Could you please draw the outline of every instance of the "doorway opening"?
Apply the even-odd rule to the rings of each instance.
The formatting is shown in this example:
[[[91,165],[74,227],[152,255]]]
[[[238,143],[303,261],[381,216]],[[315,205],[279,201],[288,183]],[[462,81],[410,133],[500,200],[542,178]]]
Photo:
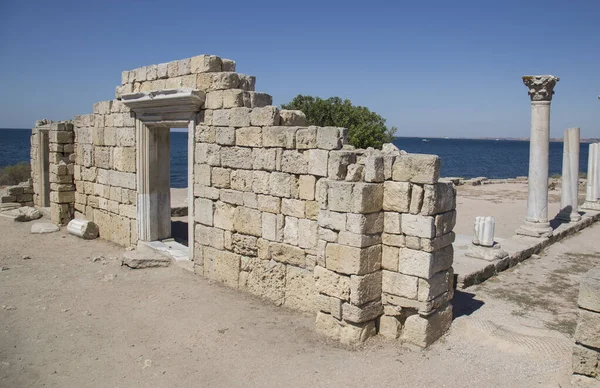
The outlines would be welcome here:
[[[46,208],[50,206],[50,190],[49,167],[49,134],[48,130],[40,130],[39,133],[38,156],[39,166],[38,164],[39,174],[39,191],[40,207]]]
[[[171,237],[177,242],[188,247],[188,189],[188,136],[189,136],[187,128],[170,128],[170,192],[171,196],[170,200],[171,206]]]

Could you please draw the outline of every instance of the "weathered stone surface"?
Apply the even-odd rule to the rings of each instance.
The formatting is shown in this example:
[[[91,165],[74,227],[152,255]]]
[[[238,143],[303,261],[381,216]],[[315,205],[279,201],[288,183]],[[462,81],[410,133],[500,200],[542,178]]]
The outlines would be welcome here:
[[[338,231],[342,231],[346,229],[346,213],[341,213],[325,210],[320,210],[318,217],[318,225],[322,227]]]
[[[344,143],[344,133],[341,128],[333,127],[317,127],[317,147],[321,149],[334,150],[341,149]]]
[[[315,310],[325,312],[330,314],[334,317],[338,319],[342,319],[342,300],[335,297],[331,297],[323,294],[315,294]]]
[[[399,320],[396,316],[382,315],[379,322],[379,334],[387,338],[393,339],[397,339],[399,337],[402,325]]]
[[[215,206],[213,201],[209,199],[197,198],[195,201],[194,207],[195,217],[195,221],[208,226],[213,226],[213,218],[214,210]]]
[[[343,303],[342,308],[342,316],[344,320],[349,322],[358,323],[364,322],[376,319],[378,317],[383,314],[383,307],[380,300],[367,303],[361,306],[356,306],[352,304],[347,303]]]
[[[350,301],[353,305],[360,306],[364,304],[381,298],[382,275],[382,271],[378,271],[361,276],[357,275],[350,275]]]
[[[316,221],[301,218],[298,221],[298,246],[302,248],[308,249],[312,249],[316,248],[318,239],[318,226]]]
[[[221,71],[222,62],[220,58],[216,56],[212,55],[201,55],[190,58],[190,71],[195,74],[199,73],[210,72],[217,72]],[[225,69],[222,71],[231,71]]]
[[[435,229],[434,218],[432,217],[403,213],[401,223],[402,227],[402,231],[405,235],[425,238],[432,239],[435,235]]]
[[[281,171],[290,173],[299,174],[306,174],[308,171],[308,162],[307,155],[308,154],[293,150],[284,150],[282,154],[281,161]]]
[[[326,250],[326,267],[337,272],[350,275],[354,274],[359,275],[367,274],[379,269],[381,265],[381,245],[376,245],[364,248],[351,247],[333,243],[328,243]]]
[[[215,129],[215,143],[222,145],[235,145],[235,128],[231,127],[209,127]],[[196,140],[199,141],[203,141],[197,137]]]
[[[272,171],[276,169],[276,164],[277,150],[272,148],[255,148],[252,152],[252,162],[254,170],[261,170]]]
[[[452,305],[446,305],[445,307],[440,309],[427,317],[422,317],[417,314],[410,316],[406,319],[402,335],[402,338],[407,341],[421,347],[427,347],[441,337],[450,327],[452,320]]]
[[[36,209],[32,207],[26,206],[25,207],[21,207],[17,209],[16,210],[16,215],[14,219],[14,221],[21,222],[25,222],[38,219],[42,217],[42,214]]]
[[[299,128],[296,133],[296,149],[313,149],[317,147],[316,138],[317,131],[316,127],[310,127],[306,128]]]
[[[407,275],[417,276],[425,279],[429,279],[436,273],[447,269],[451,267],[453,259],[453,247],[450,245],[439,251],[431,253],[405,248],[401,248],[399,252],[399,264],[398,271]]]
[[[291,193],[292,176],[290,174],[277,172],[274,172],[270,174],[269,188],[272,195],[282,197],[290,197]]]
[[[418,214],[421,210],[423,203],[424,190],[422,186],[414,184],[413,183],[411,191],[411,195],[410,212],[412,214]]]
[[[261,147],[262,143],[262,131],[260,127],[244,127],[236,130],[235,141],[236,145],[238,146],[257,147]]]
[[[263,139],[262,139],[264,147],[278,147],[291,149],[295,148],[295,139],[297,127],[272,126],[263,128]]]
[[[250,148],[238,147],[223,147],[221,150],[221,165],[224,167],[236,168],[241,169],[252,169],[252,151]]]
[[[46,222],[40,222],[32,225],[30,230],[32,234],[40,234],[51,233],[59,231],[60,229],[58,226],[52,223]]]
[[[454,275],[452,269],[440,272],[436,274],[430,279],[418,279],[418,300],[423,301],[430,301],[439,296],[451,290],[453,285]]]
[[[381,182],[385,180],[384,171],[384,161],[382,156],[371,155],[366,158],[365,165],[365,182]]]
[[[398,234],[402,233],[401,226],[401,214],[396,212],[384,212],[384,231],[387,233]]]
[[[573,352],[572,363],[573,373],[587,376],[592,377],[596,377],[600,376],[600,370],[599,366],[600,358],[600,353],[597,351],[586,347],[581,345],[575,344],[573,348]]]
[[[253,108],[250,114],[251,125],[256,126],[275,126],[279,125],[280,117],[278,108],[274,106],[267,106],[259,108]]]
[[[234,252],[246,256],[257,256],[257,249],[258,251],[257,242],[257,238],[252,236],[242,235],[243,234],[234,233],[232,236],[232,247]]]
[[[329,337],[337,340],[344,344],[350,344],[350,345],[362,343],[372,336],[376,335],[376,329],[374,321],[364,322],[366,323],[355,324],[336,319],[336,318],[331,315],[320,312],[317,315],[315,327],[316,331]]]
[[[360,234],[375,234],[383,232],[384,220],[384,212],[378,212],[376,213],[365,214],[361,214],[351,213],[347,214],[346,229],[350,232]]]
[[[579,290],[578,305],[582,308],[600,313],[600,268],[595,268],[582,275]]]
[[[233,127],[247,127],[251,125],[250,116],[250,112],[251,112],[250,108],[240,107],[230,109],[229,121],[229,125]],[[237,142],[237,137],[236,140]]]
[[[433,184],[438,182],[440,173],[440,159],[437,155],[415,154],[405,154],[396,158],[393,168],[392,177],[394,181],[408,182],[424,184]]]
[[[286,269],[285,298],[284,305],[297,310],[306,311],[314,311],[315,305],[314,296],[315,298],[315,281],[312,273],[308,270],[288,265]]]
[[[345,180],[349,182],[356,182],[363,181],[364,177],[364,166],[359,164],[352,164],[347,167],[347,172]]]
[[[433,185],[424,185],[424,195],[421,213],[424,215],[433,215],[450,211],[456,208],[456,194],[452,183],[440,183]]]
[[[285,289],[286,265],[270,260],[262,260],[255,258],[244,258],[242,262],[242,271],[239,278],[240,288],[246,290],[252,294],[269,300],[278,305],[283,305],[285,298]]]
[[[352,197],[352,204],[351,211],[355,213],[369,213],[378,212],[382,210],[384,190],[383,185],[370,183],[355,183],[353,188]]]
[[[280,119],[280,125],[285,126],[304,126],[307,124],[307,120],[306,116],[302,111],[298,110],[286,110],[284,109],[279,111]]]
[[[215,249],[211,247],[203,247],[204,267],[204,273],[207,278],[221,282],[230,287],[237,288],[239,280],[241,256],[237,254],[220,249]]]
[[[394,271],[398,271],[399,256],[400,248],[392,246],[386,245],[382,245],[382,268],[387,270]]]
[[[319,176],[323,176],[323,177],[328,175],[328,162],[329,152],[325,150],[311,149],[307,151],[308,155],[308,173],[312,175]]]
[[[314,269],[315,288],[317,292],[338,298],[338,299],[348,301],[351,293],[350,284],[351,278],[337,273],[317,265]]]
[[[456,211],[452,211],[436,215],[435,218],[435,236],[441,236],[450,233],[453,229],[456,223]]]
[[[234,223],[234,229],[240,233],[261,237],[262,233],[262,213],[258,210],[247,208],[242,206],[238,206],[235,210],[233,219]]]
[[[330,179],[339,180],[343,180],[347,177],[348,167],[352,164],[356,163],[356,153],[347,151],[330,151],[327,166],[328,171],[327,175]]]
[[[298,218],[289,216],[285,218],[283,234],[283,239],[284,243],[292,245],[298,245]]]
[[[382,290],[383,292],[411,299],[417,299],[418,289],[418,277],[405,275],[401,273],[384,270],[382,274]]]
[[[409,212],[410,208],[411,190],[411,185],[406,182],[396,182],[386,181],[383,185],[383,210],[387,211],[391,211],[404,213]]]
[[[166,267],[170,265],[171,261],[169,258],[160,255],[143,253],[137,252],[135,251],[125,252],[121,261],[121,265],[133,269],[155,268],[158,267]]]
[[[575,332],[575,338],[578,343],[596,348],[600,348],[600,313],[589,311],[582,309],[578,309],[578,315],[577,326]]]
[[[304,266],[306,261],[305,251],[302,249],[291,245],[279,243],[271,243],[271,254],[273,259],[279,262],[299,266]]]

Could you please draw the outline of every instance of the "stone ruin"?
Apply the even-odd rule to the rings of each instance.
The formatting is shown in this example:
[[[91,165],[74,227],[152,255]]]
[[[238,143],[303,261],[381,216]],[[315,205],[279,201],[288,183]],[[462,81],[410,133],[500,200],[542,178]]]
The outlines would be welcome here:
[[[116,99],[95,104],[92,114],[77,116],[71,121],[57,122],[39,121],[33,131],[31,160],[36,207],[49,207],[53,223],[65,225],[73,218],[94,221],[102,238],[127,247],[167,240],[171,237],[170,187],[169,182],[170,128],[188,128],[188,259],[197,274],[291,308],[316,313],[316,330],[345,343],[358,343],[378,333],[424,347],[438,339],[451,325],[454,275],[452,270],[456,196],[453,184],[439,182],[440,158],[434,155],[405,154],[387,144],[383,151],[355,149],[347,144],[347,130],[343,128],[307,126],[303,112],[278,109],[268,94],[255,92],[255,78],[235,72],[235,61],[203,55],[123,72],[121,85],[116,88]]]

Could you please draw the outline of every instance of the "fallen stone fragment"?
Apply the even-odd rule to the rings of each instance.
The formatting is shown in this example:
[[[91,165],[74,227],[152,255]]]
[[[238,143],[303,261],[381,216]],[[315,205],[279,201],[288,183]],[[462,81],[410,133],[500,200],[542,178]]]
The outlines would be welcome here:
[[[91,221],[80,219],[73,219],[68,223],[67,228],[69,233],[87,240],[97,238],[99,233],[98,226]]]
[[[32,258],[30,257],[31,256],[25,255],[21,258],[24,260],[29,260]]]
[[[36,234],[52,233],[60,230],[60,228],[56,225],[52,223],[46,222],[41,222],[39,223],[33,224],[31,227],[31,233]]]
[[[5,310],[16,310],[16,307],[8,305],[4,305],[1,307]]]
[[[126,266],[132,269],[154,268],[159,267],[166,267],[170,265],[171,259],[164,256],[158,255],[154,255],[133,251],[131,252],[126,252],[123,256],[121,263],[122,266]]]
[[[36,209],[32,207],[26,206],[27,207],[22,207],[18,209],[16,209],[17,214],[18,213],[14,219],[14,221],[21,222],[25,222],[38,219],[42,217],[42,214]]]

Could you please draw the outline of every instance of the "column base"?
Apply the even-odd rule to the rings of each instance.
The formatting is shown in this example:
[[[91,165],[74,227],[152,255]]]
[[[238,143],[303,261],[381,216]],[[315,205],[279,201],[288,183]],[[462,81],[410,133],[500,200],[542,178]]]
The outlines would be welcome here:
[[[579,207],[582,209],[584,209],[600,211],[600,201],[587,201]]]
[[[482,259],[488,261],[494,261],[502,259],[508,256],[508,252],[500,248],[500,244],[497,244],[493,247],[488,247],[472,244],[468,248],[465,254],[466,256],[476,258]]]
[[[527,221],[524,221],[523,225],[517,229],[516,233],[519,235],[523,235],[532,237],[541,238],[547,237],[551,236],[553,232],[552,228],[548,222],[544,223],[539,223]]]
[[[572,223],[580,221],[582,217],[577,212],[571,213],[573,212],[559,212],[555,219]]]

